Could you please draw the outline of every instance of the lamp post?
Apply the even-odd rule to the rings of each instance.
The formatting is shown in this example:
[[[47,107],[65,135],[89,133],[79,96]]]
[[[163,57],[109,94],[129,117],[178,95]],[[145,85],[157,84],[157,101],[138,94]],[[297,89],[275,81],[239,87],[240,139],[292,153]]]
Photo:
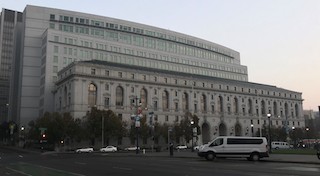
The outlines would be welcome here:
[[[192,146],[191,151],[194,152],[193,139],[193,135],[194,137],[193,133],[193,129],[194,121],[192,121],[190,122],[191,126],[191,133],[192,137],[191,135],[192,141],[192,143],[191,148]]]
[[[268,127],[268,131],[269,143],[269,151],[271,154],[271,122],[270,117],[271,119],[271,115],[269,112],[267,115],[269,123]]]
[[[296,127],[292,126],[292,137],[294,148],[296,148],[296,144],[295,135],[295,128]]]
[[[253,129],[254,125],[252,123],[251,125],[251,129],[252,137],[254,137],[254,130]]]
[[[104,115],[102,110],[102,141],[101,145],[103,146],[101,146],[103,149],[104,145]]]
[[[133,115],[135,121],[136,135],[136,154],[139,154],[139,132],[140,124],[140,120],[142,117],[141,99],[140,98],[136,96],[136,98],[135,96],[132,100],[133,105],[135,102],[136,113],[137,114]]]

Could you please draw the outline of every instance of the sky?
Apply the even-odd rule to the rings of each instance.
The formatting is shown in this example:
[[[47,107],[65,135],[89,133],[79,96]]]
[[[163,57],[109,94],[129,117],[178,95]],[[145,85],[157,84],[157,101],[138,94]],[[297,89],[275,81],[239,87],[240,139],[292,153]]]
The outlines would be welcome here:
[[[171,30],[203,39],[222,45],[240,52],[241,64],[248,66],[249,81],[263,84],[272,85],[286,89],[302,93],[304,110],[312,109],[317,111],[320,104],[320,11],[320,0],[89,0],[0,0],[0,7],[19,11],[23,11],[27,4],[82,12],[121,19],[140,23]]]

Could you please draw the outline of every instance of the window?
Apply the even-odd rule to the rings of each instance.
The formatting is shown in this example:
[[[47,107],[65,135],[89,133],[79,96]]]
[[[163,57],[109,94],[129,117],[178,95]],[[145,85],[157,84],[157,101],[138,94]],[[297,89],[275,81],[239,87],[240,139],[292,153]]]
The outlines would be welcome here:
[[[59,47],[58,46],[54,46],[54,53],[59,53]]]
[[[53,66],[53,73],[57,73],[58,71],[58,66]]]
[[[108,92],[109,88],[109,84],[105,84],[105,90],[107,90]]]
[[[104,107],[109,107],[110,105],[110,98],[109,97],[105,97],[104,102]]]
[[[55,20],[55,15],[54,14],[50,14],[50,20]]]
[[[91,74],[94,75],[96,74],[96,69],[92,68],[91,69]]]
[[[157,95],[157,89],[154,89],[154,95]]]
[[[169,116],[165,116],[165,121],[168,122],[169,120]]]
[[[134,87],[131,87],[131,93],[134,93]]]
[[[53,56],[53,63],[58,63],[58,56]]]
[[[227,140],[227,144],[262,144],[263,142],[263,140],[262,139],[258,139],[242,138],[228,138]]]
[[[146,80],[146,75],[143,75],[143,80]]]
[[[54,40],[55,42],[59,42],[59,36],[54,36]]]
[[[122,72],[118,72],[118,77],[122,78]]]
[[[88,104],[91,108],[92,107],[96,105],[97,95],[97,90],[96,86],[92,83],[88,85]]]
[[[178,111],[179,107],[178,106],[178,102],[175,102],[175,111]]]
[[[123,106],[124,96],[123,88],[119,86],[116,88],[116,106]]]
[[[134,79],[134,74],[131,74],[131,79]]]
[[[105,76],[109,76],[110,72],[109,74],[109,70],[105,70]]]
[[[168,84],[168,82],[167,78],[164,78],[166,84],[167,82]]]

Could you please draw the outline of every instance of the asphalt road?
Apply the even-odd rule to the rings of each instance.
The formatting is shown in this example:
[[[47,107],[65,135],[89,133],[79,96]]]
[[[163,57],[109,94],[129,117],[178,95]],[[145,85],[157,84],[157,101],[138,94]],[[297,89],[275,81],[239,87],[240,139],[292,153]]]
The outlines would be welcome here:
[[[73,153],[67,154],[52,154],[42,155],[38,153],[24,153],[0,149],[0,175],[19,176],[106,176],[126,176],[130,175],[145,176],[143,175],[161,176],[165,175],[170,176],[197,176],[212,175],[235,176],[249,175],[270,176],[276,175],[287,176],[297,175],[310,176],[320,176],[320,165],[283,163],[265,162],[250,162],[245,160],[233,159],[219,159],[209,162],[201,158],[191,158],[165,157],[156,157],[130,154],[104,154],[100,153],[82,154],[77,154]]]

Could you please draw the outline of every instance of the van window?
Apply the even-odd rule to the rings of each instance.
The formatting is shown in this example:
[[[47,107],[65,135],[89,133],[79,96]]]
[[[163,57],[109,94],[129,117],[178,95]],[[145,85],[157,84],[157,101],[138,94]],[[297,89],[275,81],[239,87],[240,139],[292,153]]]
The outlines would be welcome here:
[[[218,146],[223,144],[223,138],[221,138],[214,140],[210,145],[210,147],[214,146]]]
[[[242,138],[244,139],[238,138],[228,138],[227,140],[227,144],[232,144],[230,145],[235,144],[262,144],[263,142],[263,140],[261,139],[256,139]]]

